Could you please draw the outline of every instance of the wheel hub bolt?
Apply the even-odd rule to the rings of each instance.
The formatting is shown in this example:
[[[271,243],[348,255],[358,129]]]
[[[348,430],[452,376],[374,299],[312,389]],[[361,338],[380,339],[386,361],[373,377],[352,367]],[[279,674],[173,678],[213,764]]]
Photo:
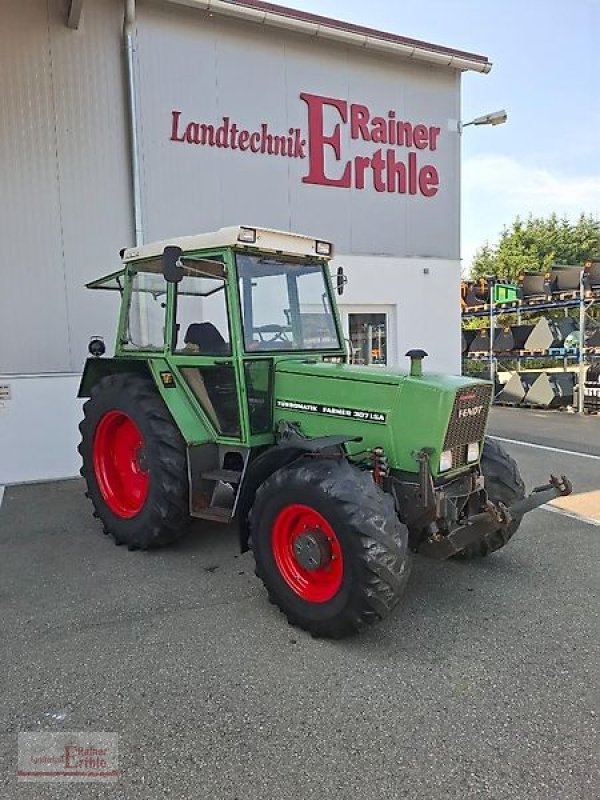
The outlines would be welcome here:
[[[293,544],[293,549],[295,557],[302,568],[308,571],[314,571],[326,567],[332,559],[332,554],[330,545],[327,536],[318,529],[313,530],[309,530],[296,538]]]

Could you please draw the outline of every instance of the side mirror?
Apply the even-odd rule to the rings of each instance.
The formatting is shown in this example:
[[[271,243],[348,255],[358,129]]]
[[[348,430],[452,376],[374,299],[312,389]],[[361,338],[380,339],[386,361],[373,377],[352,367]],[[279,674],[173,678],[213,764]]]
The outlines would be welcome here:
[[[183,252],[181,248],[177,246],[165,246],[162,258],[162,269],[165,280],[169,283],[179,283],[182,279],[184,275],[184,269],[180,261],[181,256]]]
[[[339,266],[337,269],[336,278],[336,287],[338,295],[342,295],[344,291],[345,285],[347,284],[348,280],[347,276],[345,275],[343,267]]]

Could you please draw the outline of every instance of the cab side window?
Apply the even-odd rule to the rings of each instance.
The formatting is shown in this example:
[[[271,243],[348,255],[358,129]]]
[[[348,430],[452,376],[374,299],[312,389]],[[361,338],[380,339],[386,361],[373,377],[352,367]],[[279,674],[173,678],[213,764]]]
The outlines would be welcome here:
[[[176,337],[175,352],[182,354],[216,356],[231,355],[231,350],[224,275],[222,263],[214,261],[214,266],[204,260],[199,266],[186,266],[186,273],[177,287]]]
[[[167,284],[161,273],[140,271],[134,273],[131,277],[131,288],[125,334],[124,348],[131,350],[163,350],[165,343],[165,329]]]

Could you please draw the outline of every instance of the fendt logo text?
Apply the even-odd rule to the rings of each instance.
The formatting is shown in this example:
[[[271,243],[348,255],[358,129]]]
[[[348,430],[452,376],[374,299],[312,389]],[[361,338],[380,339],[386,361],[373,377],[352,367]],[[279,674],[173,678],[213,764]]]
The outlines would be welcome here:
[[[458,414],[459,418],[467,418],[479,416],[482,412],[484,408],[484,405],[472,406],[474,407],[463,408],[458,410]]]

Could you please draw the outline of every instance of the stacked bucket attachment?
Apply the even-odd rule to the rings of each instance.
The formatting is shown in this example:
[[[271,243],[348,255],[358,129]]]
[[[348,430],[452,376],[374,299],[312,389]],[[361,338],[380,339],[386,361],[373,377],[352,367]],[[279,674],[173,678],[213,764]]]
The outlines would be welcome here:
[[[479,330],[463,330],[462,353],[464,358],[491,364],[490,357],[494,359],[497,367],[493,370],[496,381],[495,402],[500,404],[555,409],[578,405],[577,387],[578,371],[576,363],[582,353],[592,362],[584,388],[584,410],[600,412],[600,368],[593,363],[600,358],[600,321],[594,320],[588,309],[600,298],[600,258],[591,258],[582,265],[556,264],[546,271],[525,270],[513,285],[496,278],[481,278],[461,283],[461,306],[464,319],[482,318],[482,326]],[[511,318],[521,320],[520,313],[528,320],[533,316],[538,320],[533,324],[500,325],[506,314],[515,315]],[[577,309],[587,317],[585,337],[581,342]],[[490,329],[483,326],[490,313],[496,320],[491,341]],[[534,369],[525,369],[528,359],[546,359],[543,369],[539,364],[529,363]],[[513,370],[507,376],[502,366],[502,361],[511,361]],[[507,381],[502,384],[498,383],[498,375]]]
[[[574,299],[579,296],[581,273],[583,269],[583,283],[585,298],[600,298],[600,259],[590,259],[583,265],[554,265],[547,271],[525,270],[516,281],[519,301],[523,305],[536,304],[564,299]],[[472,280],[462,280],[461,285],[461,305],[463,312],[468,312],[486,309],[489,305],[493,286],[497,278],[483,278]]]
[[[485,278],[481,278],[473,281],[461,281],[461,306],[464,311],[469,309],[480,308],[488,304],[490,300],[490,289],[491,283],[489,279]]]
[[[489,328],[483,328],[475,332],[477,333],[472,340],[468,352],[469,355],[484,355],[489,354],[491,347],[490,332]]]
[[[508,381],[502,387],[496,398],[496,402],[508,405],[522,405],[529,390],[535,381],[540,376],[541,372],[512,372]]]
[[[576,345],[567,347],[565,340],[573,335],[579,329],[576,320],[571,317],[552,319],[542,317],[535,325],[531,324],[514,325],[495,328],[494,343],[490,342],[490,328],[463,331],[462,348],[463,356],[479,356],[488,355],[491,349],[496,355],[511,357],[540,355],[564,355],[566,350],[578,349]],[[600,327],[592,338],[597,339],[600,347]],[[591,340],[587,340],[586,345],[591,347]]]
[[[590,260],[585,263],[584,272],[584,284],[587,290],[593,294],[600,294],[600,259],[597,260]]]
[[[571,372],[560,372],[552,373],[542,372],[532,383],[522,403],[530,406],[551,409],[572,406],[576,376]]]
[[[600,326],[592,333],[586,341],[586,347],[595,351],[600,351]]]
[[[571,317],[566,317],[559,319],[554,319],[542,317],[538,321],[528,337],[523,348],[526,352],[544,354],[552,350],[561,350],[567,336],[577,330],[578,326],[576,321]],[[560,355],[560,353],[553,353],[553,355]]]
[[[596,414],[600,413],[600,364],[596,364],[589,367],[586,372],[584,387],[583,407],[585,412],[592,414]],[[576,385],[574,392],[574,404],[578,404],[578,393],[579,389]]]
[[[478,329],[463,329],[462,334],[462,355],[466,356],[470,349],[473,341],[478,333]]]
[[[534,407],[548,409],[554,409],[572,407],[575,403],[574,395],[577,377],[575,372],[566,372],[528,371],[526,372],[511,372],[508,380],[501,388],[496,397],[496,403],[504,405]]]
[[[551,288],[550,273],[534,272],[525,272],[519,277],[518,282],[522,303],[529,303],[533,301],[548,300],[551,298]]]

